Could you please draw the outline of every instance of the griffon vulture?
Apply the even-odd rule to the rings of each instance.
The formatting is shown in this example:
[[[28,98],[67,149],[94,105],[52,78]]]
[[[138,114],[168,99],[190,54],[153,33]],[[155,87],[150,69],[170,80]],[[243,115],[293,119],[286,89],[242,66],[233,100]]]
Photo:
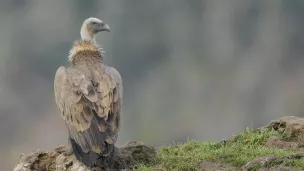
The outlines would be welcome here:
[[[120,121],[120,113],[121,109],[123,92],[121,76],[115,68],[108,66],[103,63],[103,51],[96,43],[94,36],[99,32],[106,31],[110,32],[110,27],[97,18],[87,18],[84,22],[81,28],[81,39],[74,42],[68,58],[70,63],[68,67],[61,66],[56,73],[54,82],[55,100],[61,116],[64,120],[67,126],[69,133],[69,141],[72,150],[77,159],[88,167],[100,167],[105,165],[113,153],[114,147],[119,129]]]

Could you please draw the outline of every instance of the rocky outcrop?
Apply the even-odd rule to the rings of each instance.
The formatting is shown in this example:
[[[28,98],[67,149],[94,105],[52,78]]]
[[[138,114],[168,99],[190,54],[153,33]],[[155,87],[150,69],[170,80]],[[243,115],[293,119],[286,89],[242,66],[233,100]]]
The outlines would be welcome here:
[[[63,146],[47,152],[40,150],[38,150],[30,154],[22,156],[21,157],[18,163],[15,167],[13,171],[94,171],[102,170],[97,168],[93,169],[90,169],[86,167],[79,162],[77,160],[73,155],[68,155],[64,154],[69,150],[67,146]],[[113,170],[124,168],[133,168],[135,164],[140,162],[146,164],[150,163],[151,164],[155,162],[156,158],[156,152],[154,148],[150,146],[140,142],[128,142],[125,146],[115,149],[112,168],[116,168]]]
[[[244,170],[252,170],[257,167],[260,167],[260,171],[272,170],[275,171],[297,171],[304,170],[304,168],[296,168],[292,166],[286,166],[286,163],[290,162],[291,160],[296,159],[304,160],[304,150],[303,146],[304,142],[304,118],[302,118],[291,116],[286,116],[274,121],[273,121],[265,127],[259,129],[265,129],[274,130],[282,133],[283,138],[275,137],[270,137],[265,144],[265,146],[273,148],[284,149],[292,149],[299,150],[299,154],[281,157],[272,156],[260,157],[253,160],[248,163],[241,168]]]
[[[304,169],[293,165],[293,161],[304,161],[304,119],[302,118],[291,116],[286,116],[272,122],[266,126],[258,129],[273,130],[279,132],[280,137],[271,136],[265,143],[265,147],[272,148],[276,148],[279,150],[289,150],[291,149],[296,151],[296,153],[292,155],[282,156],[268,156],[258,157],[240,167],[236,167],[219,161],[202,161],[200,167],[196,170],[207,171],[216,171],[220,170],[235,171],[243,170],[244,171],[299,171]],[[89,169],[79,163],[73,155],[64,155],[68,148],[64,146],[47,152],[40,150],[38,150],[30,154],[21,156],[21,157],[17,165],[15,166],[14,171],[47,171],[51,170],[60,171],[86,171],[99,170],[97,169]],[[123,168],[133,169],[136,164],[140,163],[150,165],[157,163],[156,150],[152,147],[143,143],[135,142],[129,142],[125,146],[115,149],[112,168],[116,169]],[[233,137],[231,140],[227,140],[233,142]],[[158,171],[163,169],[154,169]]]

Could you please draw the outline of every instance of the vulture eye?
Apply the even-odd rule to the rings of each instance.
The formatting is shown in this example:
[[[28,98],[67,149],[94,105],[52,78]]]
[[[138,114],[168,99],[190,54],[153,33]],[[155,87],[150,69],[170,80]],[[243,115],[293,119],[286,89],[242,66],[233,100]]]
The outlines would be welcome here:
[[[92,22],[93,26],[94,25],[98,24],[96,22]]]

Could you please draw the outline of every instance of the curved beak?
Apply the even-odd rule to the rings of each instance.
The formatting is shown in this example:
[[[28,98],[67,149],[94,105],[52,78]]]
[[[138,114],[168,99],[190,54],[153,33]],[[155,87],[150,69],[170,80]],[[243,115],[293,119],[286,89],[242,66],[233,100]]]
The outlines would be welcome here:
[[[100,27],[100,31],[105,31],[110,32],[110,28],[109,25],[102,23]]]

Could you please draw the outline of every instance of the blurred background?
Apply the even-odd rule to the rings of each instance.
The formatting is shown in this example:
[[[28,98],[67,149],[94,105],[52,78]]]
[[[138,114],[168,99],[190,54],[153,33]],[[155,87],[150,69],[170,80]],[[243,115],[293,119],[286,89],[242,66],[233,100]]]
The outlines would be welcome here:
[[[102,33],[97,36],[98,43],[102,44],[106,53],[105,62],[119,70],[124,82],[124,100],[121,130],[119,136],[118,145],[122,145],[129,140],[140,140],[156,146],[173,144],[173,142],[183,142],[189,138],[199,140],[220,140],[231,136],[247,127],[254,128],[262,126],[273,120],[285,115],[304,116],[304,1],[300,0],[168,0],[143,1],[139,0],[120,1],[76,0],[0,0],[0,7],[0,155],[0,170],[11,170],[21,154],[30,152],[36,149],[48,150],[60,145],[67,144],[67,130],[57,111],[54,100],[53,81],[57,68],[62,65],[67,65],[67,57],[73,41],[80,38],[79,31],[84,19],[91,16],[98,17],[111,26],[111,33]]]

